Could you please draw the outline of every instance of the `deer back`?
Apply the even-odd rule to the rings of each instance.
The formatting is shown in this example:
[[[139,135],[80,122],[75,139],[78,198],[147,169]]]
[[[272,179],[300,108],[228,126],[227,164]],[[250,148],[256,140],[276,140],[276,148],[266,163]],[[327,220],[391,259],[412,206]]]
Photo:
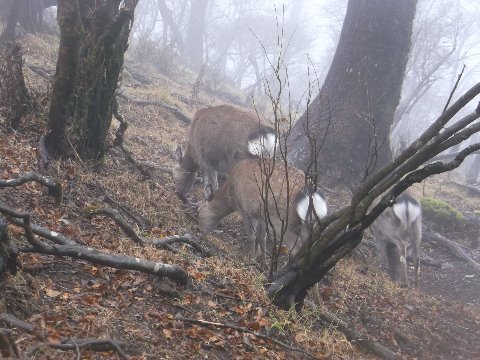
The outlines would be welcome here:
[[[188,132],[188,140],[195,162],[202,167],[211,167],[220,174],[227,175],[235,163],[243,159],[259,155],[263,150],[270,155],[275,144],[275,134],[274,129],[258,118],[255,114],[227,105],[222,105],[198,110]]]
[[[272,225],[277,237],[281,235],[282,223],[287,225],[286,234],[284,244],[291,249],[295,248],[300,236],[306,220],[311,196],[314,209],[320,218],[326,215],[327,210],[325,201],[319,192],[312,193],[305,187],[305,176],[303,172],[289,165],[286,170],[283,164],[277,163],[274,167],[272,161],[255,159],[246,159],[238,163],[232,170],[227,180],[221,187],[210,202],[205,203],[200,209],[200,226],[203,231],[210,231],[222,217],[235,210],[240,212],[246,225],[257,222],[268,223]]]

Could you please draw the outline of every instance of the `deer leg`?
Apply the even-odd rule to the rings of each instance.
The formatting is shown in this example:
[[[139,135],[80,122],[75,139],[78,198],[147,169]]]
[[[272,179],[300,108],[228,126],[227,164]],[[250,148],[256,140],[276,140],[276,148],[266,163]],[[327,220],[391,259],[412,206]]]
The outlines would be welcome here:
[[[266,262],[266,231],[265,226],[266,226],[264,222],[260,220],[256,222],[256,228],[255,247],[254,252],[255,250],[255,256],[259,251],[260,253],[260,263],[263,269],[264,266],[265,268]]]
[[[379,267],[383,269],[387,269],[387,239],[378,237],[376,238],[377,256],[377,262]]]

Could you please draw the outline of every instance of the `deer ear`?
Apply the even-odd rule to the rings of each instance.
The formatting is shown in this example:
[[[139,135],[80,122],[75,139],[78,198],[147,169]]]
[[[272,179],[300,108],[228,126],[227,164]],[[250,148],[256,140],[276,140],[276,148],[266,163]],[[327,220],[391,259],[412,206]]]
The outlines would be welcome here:
[[[178,145],[177,145],[174,151],[174,156],[175,160],[177,163],[181,163],[183,158],[183,155],[181,147]]]
[[[213,188],[211,184],[209,184],[205,186],[204,191],[204,196],[206,201],[211,201],[213,197]]]

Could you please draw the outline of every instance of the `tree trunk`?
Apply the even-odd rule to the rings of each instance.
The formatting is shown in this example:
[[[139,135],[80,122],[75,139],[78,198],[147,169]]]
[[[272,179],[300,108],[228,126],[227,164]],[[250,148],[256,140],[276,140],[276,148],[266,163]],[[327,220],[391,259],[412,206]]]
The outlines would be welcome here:
[[[87,36],[83,37],[80,52],[80,58],[78,66],[74,122],[77,129],[77,142],[79,153],[87,159],[98,160],[102,159],[106,150],[106,140],[111,123],[112,113],[112,103],[120,74],[123,66],[124,58],[134,9],[138,0],[131,1],[132,4],[119,10],[121,0],[111,0],[102,7],[96,8],[93,15],[95,20],[87,26]]]
[[[52,155],[57,156],[63,153],[64,139],[70,99],[74,89],[81,35],[79,24],[79,16],[76,2],[71,0],[59,0],[57,11],[57,19],[60,30],[60,41],[57,59],[56,70],[54,78],[48,118],[48,129],[45,138],[45,145],[48,151]]]
[[[316,157],[319,180],[338,183],[339,179],[347,186],[352,187],[359,184],[364,176],[387,162],[391,157],[388,135],[399,100],[411,41],[412,26],[417,0],[398,1],[394,0],[350,0],[348,6],[338,46],[330,69],[321,91],[295,125],[289,138],[289,160],[299,168],[309,171],[310,159]],[[310,135],[311,142],[306,135],[306,128]]]
[[[23,72],[23,63],[21,47],[17,42],[7,42],[0,48],[0,103],[5,110],[2,114],[9,120],[10,128],[17,130],[20,124],[20,121],[25,114],[32,110],[34,103],[29,93],[25,83]]]
[[[0,5],[5,8],[3,9],[4,13],[2,17],[6,23],[5,28],[0,38],[1,42],[13,41],[15,38],[15,32],[17,23],[21,14],[24,10],[28,0],[19,0],[15,1],[11,0],[9,1],[3,1]]]
[[[120,8],[121,0],[109,0],[97,6],[96,0],[86,0],[78,3],[74,0],[59,0],[58,19],[61,30],[61,39],[49,115],[49,125],[45,143],[48,151],[57,155],[61,154],[69,106],[73,108],[75,144],[79,153],[86,159],[99,160],[103,158],[106,148],[106,140],[112,117],[112,104],[119,76],[123,66],[125,52],[134,12],[138,0],[125,1],[124,7]],[[70,103],[72,93],[75,92],[75,104]]]
[[[195,0],[197,1],[192,1],[188,26],[185,42],[186,46],[185,50],[185,54],[187,58],[187,63],[193,71],[199,71],[204,61],[204,53],[203,49],[205,28],[206,13],[208,4],[208,0]]]
[[[183,54],[184,50],[184,45],[182,36],[177,26],[173,17],[172,12],[167,6],[164,0],[158,0],[158,7],[164,23],[171,29],[173,36],[173,40],[177,46],[180,53]],[[163,36],[165,40],[167,36],[164,25],[164,32]]]

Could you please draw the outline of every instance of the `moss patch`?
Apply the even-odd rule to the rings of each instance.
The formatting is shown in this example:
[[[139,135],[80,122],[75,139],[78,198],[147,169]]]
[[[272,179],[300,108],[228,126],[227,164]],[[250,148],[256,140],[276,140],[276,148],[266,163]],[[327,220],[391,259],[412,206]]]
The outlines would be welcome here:
[[[426,197],[421,200],[422,211],[424,219],[428,222],[442,227],[453,226],[457,227],[461,225],[464,221],[464,217],[462,213],[452,206],[445,201],[430,197]]]

